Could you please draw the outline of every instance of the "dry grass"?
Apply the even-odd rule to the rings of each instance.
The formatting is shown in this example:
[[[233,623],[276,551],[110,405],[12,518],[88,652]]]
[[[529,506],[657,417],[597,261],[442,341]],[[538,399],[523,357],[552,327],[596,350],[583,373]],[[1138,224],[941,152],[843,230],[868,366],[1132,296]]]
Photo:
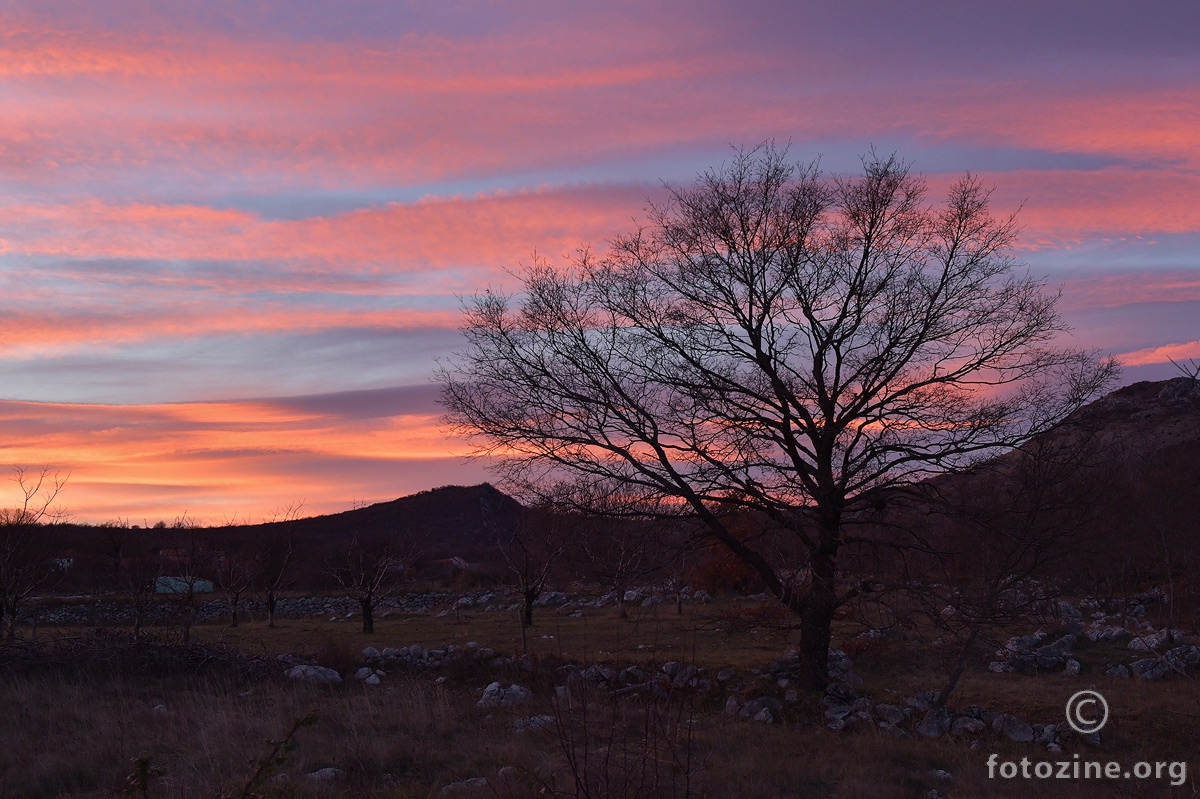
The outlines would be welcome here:
[[[258,759],[295,718],[316,709],[319,721],[297,733],[299,745],[280,770],[287,780],[267,783],[273,795],[295,797],[432,797],[453,781],[484,776],[491,785],[443,795],[505,799],[539,795],[576,795],[561,741],[577,733],[578,718],[555,709],[550,698],[562,678],[548,666],[558,659],[653,664],[676,658],[711,668],[735,667],[743,694],[773,689],[768,680],[750,673],[777,658],[795,639],[732,624],[722,614],[743,604],[691,607],[681,619],[672,608],[645,608],[628,623],[600,610],[578,619],[543,609],[530,638],[531,649],[547,667],[536,676],[466,666],[435,674],[389,674],[375,690],[353,683],[331,689],[229,674],[118,677],[98,670],[0,674],[0,797],[120,796],[133,759],[145,753],[162,775],[151,780],[147,795],[153,799],[215,799],[238,789]],[[680,735],[691,735],[685,749],[696,765],[693,797],[925,797],[932,788],[949,797],[1000,796],[1185,796],[1193,793],[1200,731],[1200,693],[1194,680],[1151,683],[1100,678],[1098,666],[1080,678],[968,673],[951,703],[961,708],[973,703],[1038,722],[1058,722],[1069,694],[1093,685],[1108,697],[1113,715],[1101,750],[1069,750],[1104,761],[1188,760],[1189,784],[1173,790],[1166,782],[991,781],[984,763],[992,750],[1009,759],[1054,759],[1041,748],[986,739],[979,751],[950,738],[932,742],[884,738],[873,731],[838,734],[822,729],[815,700],[789,708],[782,725],[768,726],[722,715],[720,697],[699,698],[676,714],[669,751],[680,753]],[[381,619],[376,635],[364,636],[353,622],[287,620],[276,630],[256,622],[232,630],[215,625],[196,629],[198,639],[228,641],[259,653],[302,652],[343,671],[357,664],[360,648],[475,641],[506,653],[519,646],[519,632],[508,614],[475,613],[443,617],[409,616]],[[940,650],[917,638],[874,644],[855,652],[856,667],[873,699],[901,704],[908,695],[941,685]],[[635,752],[647,709],[632,698],[614,713],[610,699],[595,695],[591,724],[622,725],[591,744],[599,752],[623,742],[625,756]],[[479,710],[474,704],[483,685],[495,678],[523,683],[534,689],[534,704],[520,710]],[[556,713],[563,727],[523,733],[512,731],[517,715]],[[1086,662],[1101,664],[1126,653],[1096,646]],[[339,780],[316,783],[305,776],[328,766],[341,771]],[[611,791],[594,795],[635,797],[653,794]],[[955,775],[949,782],[937,779],[937,768]],[[433,681],[442,673],[451,676],[442,686]]]

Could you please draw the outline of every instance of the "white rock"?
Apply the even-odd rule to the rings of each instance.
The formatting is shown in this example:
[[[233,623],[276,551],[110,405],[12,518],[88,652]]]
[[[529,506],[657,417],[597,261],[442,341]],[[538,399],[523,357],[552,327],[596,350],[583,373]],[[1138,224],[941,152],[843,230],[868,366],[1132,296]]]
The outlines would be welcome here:
[[[340,684],[342,679],[338,672],[334,670],[312,665],[297,665],[287,671],[286,676],[292,679],[319,684]]]

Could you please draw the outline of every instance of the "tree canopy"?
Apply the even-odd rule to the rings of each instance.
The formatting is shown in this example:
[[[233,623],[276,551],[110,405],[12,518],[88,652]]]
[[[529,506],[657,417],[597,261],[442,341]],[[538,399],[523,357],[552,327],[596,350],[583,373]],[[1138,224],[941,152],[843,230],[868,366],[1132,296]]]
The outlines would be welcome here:
[[[671,189],[668,201],[650,206],[643,226],[614,238],[598,256],[586,250],[560,269],[539,258],[524,271],[522,293],[511,297],[487,290],[468,301],[463,329],[468,347],[441,376],[449,421],[497,460],[509,483],[536,492],[573,481],[586,485],[583,497],[608,498],[597,486],[615,486],[664,512],[686,512],[754,569],[781,602],[801,614],[802,654],[814,686],[824,682],[832,616],[839,601],[837,559],[852,514],[888,490],[995,455],[1058,423],[1112,381],[1117,365],[1057,342],[1066,328],[1055,308],[1058,295],[1016,265],[1010,253],[1017,231],[1015,219],[990,214],[988,188],[969,174],[956,181],[941,204],[927,201],[927,183],[898,158],[867,155],[858,176],[824,176],[815,165],[793,165],[784,152],[766,143],[701,176],[694,187]],[[737,508],[759,512],[792,538],[800,555],[783,560],[727,526],[723,514]]]

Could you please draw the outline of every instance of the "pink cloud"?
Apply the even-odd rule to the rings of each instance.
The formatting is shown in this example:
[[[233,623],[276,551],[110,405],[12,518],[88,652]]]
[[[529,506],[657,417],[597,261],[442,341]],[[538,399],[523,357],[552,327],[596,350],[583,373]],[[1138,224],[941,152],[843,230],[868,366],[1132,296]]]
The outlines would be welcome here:
[[[1138,366],[1168,363],[1172,360],[1179,362],[1194,359],[1200,359],[1200,340],[1173,344],[1143,349],[1117,356],[1125,366]]]
[[[214,523],[235,512],[260,517],[274,508],[302,499],[309,513],[343,510],[356,498],[379,501],[427,487],[429,474],[442,474],[445,482],[477,482],[485,477],[481,466],[465,466],[460,459],[467,445],[444,435],[435,412],[398,410],[392,415],[348,416],[327,410],[306,409],[293,401],[260,401],[121,406],[0,401],[0,433],[4,435],[6,463],[46,465],[70,478],[60,501],[76,520],[102,521],[113,516],[171,518],[186,511]],[[4,488],[0,484],[0,505],[4,504]]]

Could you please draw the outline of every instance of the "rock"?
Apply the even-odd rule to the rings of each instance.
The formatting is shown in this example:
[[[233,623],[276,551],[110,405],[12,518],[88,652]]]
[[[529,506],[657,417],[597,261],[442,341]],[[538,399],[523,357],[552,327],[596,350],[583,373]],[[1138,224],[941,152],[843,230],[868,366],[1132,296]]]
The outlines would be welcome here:
[[[1089,640],[1094,642],[1103,641],[1114,641],[1121,637],[1129,634],[1123,627],[1111,625],[1093,624],[1084,634]]]
[[[504,689],[498,681],[490,684],[486,687],[481,698],[477,703],[477,707],[482,708],[490,708],[499,706],[504,696]]]
[[[753,716],[754,721],[763,723],[772,724],[776,721],[770,709],[771,708],[764,707]]]
[[[1031,725],[1010,714],[1000,714],[993,722],[992,727],[994,731],[1002,734],[1010,740],[1019,743],[1026,743],[1034,741],[1034,732]]]
[[[1161,679],[1172,673],[1172,669],[1170,665],[1162,659],[1154,658],[1148,658],[1129,663],[1129,669],[1133,674],[1145,680],[1152,681]]]
[[[826,689],[826,695],[841,703],[849,703],[858,698],[858,693],[853,687],[844,682],[831,682]]]
[[[739,714],[741,717],[754,719],[763,709],[769,710],[773,718],[781,716],[783,707],[781,702],[773,697],[765,696],[755,698],[750,700],[740,709]]]
[[[504,694],[500,704],[505,707],[511,707],[527,703],[532,699],[532,692],[528,689],[516,684],[511,684]]]
[[[355,673],[354,677],[359,680],[365,680],[369,677],[374,675],[374,670],[369,667],[360,667]]]
[[[953,775],[949,771],[942,769],[936,769],[933,773],[934,778],[944,781],[953,779]]]
[[[1032,634],[1024,636],[1014,636],[1000,649],[996,651],[996,655],[999,659],[1007,661],[1013,659],[1022,654],[1030,651],[1045,639],[1047,634],[1043,631],[1039,630]]]
[[[363,684],[371,686],[375,686],[379,685],[381,681],[379,676],[375,674],[371,674],[363,680]]]
[[[327,767],[311,772],[306,775],[309,780],[316,781],[331,781],[339,779],[344,774],[340,769],[333,767]]]
[[[945,735],[950,731],[954,713],[948,708],[931,709],[916,727],[917,733],[926,738],[939,738]]]
[[[1097,747],[1101,745],[1101,737],[1100,732],[1093,732],[1082,735],[1082,737],[1086,745],[1093,747]]]
[[[536,715],[517,719],[514,723],[514,731],[521,732],[543,729],[549,727],[555,726],[556,722],[556,718],[551,715]]]
[[[717,680],[722,683],[727,682],[736,676],[736,672],[730,669],[724,669],[717,673]]]
[[[661,671],[669,677],[674,677],[681,667],[680,663],[676,661],[668,661],[661,666]]]
[[[927,691],[916,694],[907,700],[907,704],[919,711],[925,712],[930,710],[939,697],[939,692],[935,691]]]
[[[1083,613],[1068,601],[1064,600],[1059,600],[1058,605],[1058,609],[1059,617],[1068,622],[1081,622],[1083,619]]]
[[[287,671],[284,675],[292,679],[318,684],[340,684],[342,679],[339,673],[334,670],[312,665],[297,665]]]
[[[1063,751],[1062,747],[1056,743],[1050,743],[1045,746],[1047,752],[1054,754],[1061,754]]]
[[[888,737],[897,738],[906,738],[911,737],[902,728],[898,726],[885,721],[880,723],[878,726],[879,733]]]
[[[697,673],[697,668],[692,665],[685,665],[677,670],[672,681],[672,685],[677,688],[682,688],[695,682]]]
[[[374,647],[367,647],[362,650],[362,657],[368,661],[374,661],[380,659],[381,655],[379,651]]]
[[[877,704],[874,708],[876,716],[883,722],[895,726],[899,726],[905,723],[911,715],[911,711],[891,704]]]
[[[837,719],[829,722],[826,726],[826,728],[832,731],[839,732],[845,729],[847,723],[842,719]]]
[[[1120,679],[1129,679],[1130,675],[1130,671],[1129,668],[1122,664],[1118,664],[1106,670],[1105,675],[1108,676]]]
[[[168,715],[170,711],[165,705],[160,703],[153,706],[152,711],[154,713],[157,715]]]
[[[982,720],[968,716],[960,716],[954,719],[951,728],[951,732],[954,736],[959,737],[977,736],[983,734],[986,730],[986,725]]]
[[[639,684],[645,681],[646,677],[645,672],[640,668],[635,665],[622,669],[618,675],[618,681],[627,685]]]
[[[475,777],[448,784],[440,789],[439,794],[449,794],[476,789],[485,788],[489,785],[486,778],[482,777]]]
[[[1005,673],[1013,671],[1013,667],[1008,663],[999,661],[993,661],[988,664],[988,671],[995,673]]]
[[[724,710],[725,714],[731,716],[739,714],[741,707],[738,701],[734,696],[729,696],[726,702]]]
[[[1174,669],[1181,671],[1185,671],[1189,666],[1197,665],[1200,661],[1200,648],[1194,645],[1187,644],[1174,648],[1165,653],[1163,660]]]
[[[1064,676],[1079,676],[1081,669],[1081,665],[1079,661],[1072,659],[1068,659],[1066,662],[1065,667],[1063,672]]]
[[[582,675],[585,680],[593,684],[597,684],[606,683],[612,680],[617,674],[616,670],[611,667],[595,664],[584,670]]]
[[[1035,663],[1039,669],[1050,669],[1062,665],[1077,639],[1076,635],[1068,634],[1054,642],[1037,648],[1033,653]]]

